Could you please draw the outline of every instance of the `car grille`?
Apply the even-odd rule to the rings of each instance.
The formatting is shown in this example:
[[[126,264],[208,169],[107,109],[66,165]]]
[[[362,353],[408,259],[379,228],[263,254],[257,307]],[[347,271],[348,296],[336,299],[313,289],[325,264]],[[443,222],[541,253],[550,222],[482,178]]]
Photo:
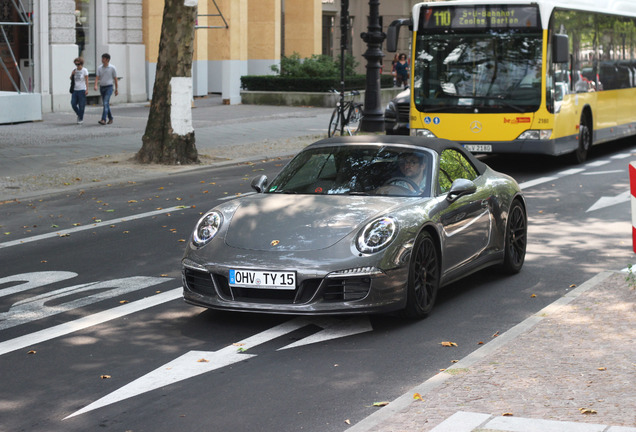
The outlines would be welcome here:
[[[323,294],[324,301],[349,301],[362,299],[368,294],[371,284],[371,279],[367,277],[349,277],[347,278],[332,278],[326,279],[326,287]]]
[[[218,295],[226,301],[237,301],[257,303],[282,304],[300,304],[308,302],[315,297],[317,292],[322,288],[322,299],[327,302],[349,301],[362,299],[368,295],[371,285],[371,279],[367,277],[330,278],[322,279],[318,278],[304,280],[296,290],[255,289],[251,288],[230,287],[226,276],[215,274],[211,274],[186,268],[184,272],[184,280],[189,290],[201,295],[208,296]]]
[[[196,271],[191,269],[186,268],[184,271],[184,276],[185,282],[188,288],[192,291],[202,295],[214,295],[215,293],[214,285],[209,273],[200,271]]]
[[[401,104],[397,104],[397,119],[395,119],[399,122],[407,122],[409,121],[410,111],[410,103],[399,103]]]

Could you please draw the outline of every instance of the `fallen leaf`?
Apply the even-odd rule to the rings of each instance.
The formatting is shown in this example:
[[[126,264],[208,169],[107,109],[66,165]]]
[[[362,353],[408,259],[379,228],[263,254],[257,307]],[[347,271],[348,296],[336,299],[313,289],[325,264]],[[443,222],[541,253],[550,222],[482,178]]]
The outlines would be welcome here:
[[[503,412],[502,416],[512,416],[515,414],[508,412],[504,413]]]
[[[476,344],[480,345],[485,344],[483,343],[485,342],[481,341]]]
[[[588,415],[591,414],[597,414],[597,411],[594,410],[589,408],[579,408],[579,410],[581,413],[582,414]]]
[[[440,344],[445,347],[457,347],[458,345],[456,343],[447,341],[444,341],[440,343]]]
[[[419,393],[415,393],[413,396],[414,401],[415,400],[418,400],[423,401],[423,400],[420,394]]]
[[[130,302],[127,300],[122,300],[118,302],[121,304],[125,304]]]
[[[385,401],[381,401],[383,402],[374,402],[373,405],[375,407],[382,407],[386,406],[391,402]]]
[[[200,363],[205,363],[209,362],[209,360],[202,358],[196,361]]]
[[[605,367],[600,367],[598,368],[597,369],[597,370],[601,371],[605,371],[608,369]]]
[[[537,294],[533,294],[529,297],[534,298],[538,297],[535,295]]]
[[[184,239],[180,239],[177,241],[182,242],[186,242],[186,240]]]
[[[350,423],[352,422],[348,419],[347,418],[344,422],[348,425],[352,424]]]
[[[26,353],[30,355],[36,354],[37,351],[33,350],[31,350]]]
[[[135,200],[129,200],[128,203],[136,203],[139,201]]]
[[[101,375],[100,378],[103,379],[109,379],[112,377],[109,375]]]
[[[497,331],[490,337],[494,338],[499,336],[499,331]]]
[[[164,277],[168,277],[168,274],[162,274],[159,276]]]
[[[574,284],[572,284],[568,287],[573,288],[577,286],[578,285]]]
[[[455,363],[459,362],[459,360],[451,360],[451,363]]]

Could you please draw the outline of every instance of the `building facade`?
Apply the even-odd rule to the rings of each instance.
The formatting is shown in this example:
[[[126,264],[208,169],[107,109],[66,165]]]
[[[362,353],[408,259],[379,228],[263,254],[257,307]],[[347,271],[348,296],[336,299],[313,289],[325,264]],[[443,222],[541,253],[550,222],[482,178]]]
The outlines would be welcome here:
[[[104,52],[108,52],[119,73],[119,95],[112,103],[143,102],[152,98],[163,12],[163,0],[0,0],[0,24],[5,31],[0,33],[0,123],[39,120],[45,112],[70,111],[69,79],[75,57],[82,56],[92,78]],[[240,103],[240,76],[273,74],[271,66],[280,64],[281,56],[297,53],[302,57],[320,54],[340,56],[340,0],[199,0],[193,64],[193,93],[195,97],[218,92],[227,104]],[[357,58],[359,71],[363,73],[365,60],[362,56],[366,48],[359,34],[367,30],[368,0],[350,0],[350,22],[348,50]],[[414,0],[391,1],[380,0],[380,11],[385,29],[392,20],[409,16]],[[390,72],[391,56],[385,58],[385,74]],[[403,35],[404,50],[408,50],[408,35]],[[89,97],[98,97],[91,84]]]

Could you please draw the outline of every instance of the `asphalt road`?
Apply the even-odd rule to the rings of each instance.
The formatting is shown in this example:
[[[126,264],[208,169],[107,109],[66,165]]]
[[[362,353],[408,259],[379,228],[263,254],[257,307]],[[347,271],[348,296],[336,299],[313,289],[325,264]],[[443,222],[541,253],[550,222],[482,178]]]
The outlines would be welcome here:
[[[180,300],[180,259],[188,236],[201,213],[220,201],[248,192],[250,179],[259,174],[274,175],[285,161],[203,170],[140,183],[116,185],[0,205],[0,409],[0,431],[72,431],[103,430],[132,431],[214,430],[341,431],[379,409],[372,404],[394,399],[467,354],[550,303],[599,272],[624,268],[633,261],[628,173],[634,145],[626,140],[596,149],[587,165],[571,166],[560,159],[491,156],[485,159],[491,166],[514,176],[524,189],[528,201],[529,243],[526,264],[520,274],[507,278],[487,269],[443,290],[433,314],[423,321],[406,321],[394,316],[347,317],[320,319],[213,312],[187,305]],[[458,347],[443,348],[441,341],[454,341]]]

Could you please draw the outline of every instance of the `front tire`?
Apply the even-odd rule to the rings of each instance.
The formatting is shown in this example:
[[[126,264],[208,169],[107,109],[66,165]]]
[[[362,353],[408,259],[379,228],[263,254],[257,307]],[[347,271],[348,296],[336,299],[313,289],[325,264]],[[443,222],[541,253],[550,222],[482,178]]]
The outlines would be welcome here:
[[[524,264],[527,244],[527,216],[523,206],[518,200],[514,200],[509,211],[506,226],[504,246],[504,260],[502,266],[503,272],[509,274],[515,274],[519,272]]]
[[[591,127],[588,120],[584,116],[581,120],[579,127],[578,146],[573,155],[573,162],[577,164],[581,164],[587,160],[590,150],[592,146],[592,132]]]
[[[328,137],[330,137],[335,136],[337,132],[340,127],[340,118],[339,107],[336,107],[333,112],[329,123],[328,132]]]
[[[440,279],[440,261],[438,251],[435,243],[430,233],[424,232],[417,238],[413,250],[409,270],[407,288],[407,303],[404,311],[404,315],[409,318],[421,319],[427,316],[431,311],[434,305],[439,287]]]

